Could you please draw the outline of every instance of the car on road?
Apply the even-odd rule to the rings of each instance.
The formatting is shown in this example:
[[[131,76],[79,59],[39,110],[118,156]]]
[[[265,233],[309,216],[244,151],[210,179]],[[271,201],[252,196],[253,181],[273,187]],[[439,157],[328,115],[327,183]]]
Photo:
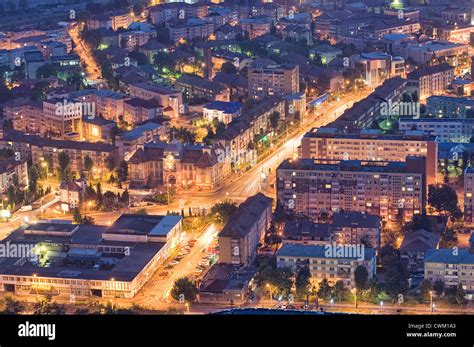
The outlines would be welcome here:
[[[170,262],[171,267],[172,266],[174,266],[180,263],[179,262],[178,260],[174,260]]]

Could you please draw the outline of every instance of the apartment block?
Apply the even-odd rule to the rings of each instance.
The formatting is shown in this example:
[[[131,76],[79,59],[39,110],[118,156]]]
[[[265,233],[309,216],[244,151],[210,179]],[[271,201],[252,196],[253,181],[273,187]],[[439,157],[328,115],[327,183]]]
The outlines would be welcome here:
[[[402,118],[399,119],[399,130],[403,131],[412,130],[416,130],[425,132],[435,136],[438,142],[452,142],[469,143],[473,135],[474,137],[474,119],[446,118],[420,118],[416,119],[410,118]]]
[[[198,38],[202,39],[206,39],[213,34],[214,30],[214,24],[210,22],[207,22],[196,18],[192,18],[184,22],[180,22],[173,25],[169,26],[170,38],[173,42],[178,42],[181,40],[185,40],[190,41]]]
[[[467,167],[464,173],[464,222],[469,226],[474,226],[474,200],[473,196],[474,192],[474,169],[471,167]]]
[[[299,91],[299,66],[290,64],[265,64],[255,63],[248,71],[248,80],[249,96],[258,99],[262,99],[268,96],[283,96],[298,93]]]
[[[64,138],[68,135],[73,134],[81,134],[81,124],[83,116],[89,112],[84,109],[85,104],[71,100],[61,99],[49,99],[44,101],[43,102],[43,116],[42,133],[50,135],[55,138]]]
[[[285,244],[276,252],[277,263],[277,267],[290,267],[294,272],[303,267],[308,267],[311,273],[311,282],[316,285],[324,279],[333,284],[338,281],[342,281],[346,287],[355,288],[355,271],[358,266],[364,266],[367,270],[370,279],[376,274],[376,254],[374,249],[370,248],[359,248],[363,251],[360,259],[355,255],[345,254],[338,256],[334,254],[329,254],[335,252],[328,252],[328,248],[332,245],[313,245],[291,244]]]
[[[435,136],[431,136],[424,132],[406,129],[405,132],[398,134],[383,134],[380,130],[370,129],[342,133],[335,128],[324,127],[318,129],[314,128],[303,136],[301,143],[300,158],[343,160],[384,161],[404,162],[408,156],[415,156],[426,157],[426,171],[428,184],[432,184],[436,182],[436,177],[438,161],[438,148]]]
[[[351,69],[366,82],[368,86],[375,87],[382,83],[386,79],[397,76],[405,77],[405,60],[401,57],[392,57],[391,55],[381,52],[373,52],[371,53],[362,53],[351,56],[349,60]]]
[[[424,278],[429,280],[433,283],[438,280],[442,281],[446,287],[456,287],[461,284],[466,295],[465,298],[469,300],[474,300],[474,251],[472,247],[473,238],[471,235],[471,247],[469,248],[458,249],[456,254],[454,249],[440,249],[428,250],[425,255]]]
[[[3,117],[12,121],[14,130],[29,133],[40,133],[42,128],[42,118],[43,108],[41,102],[34,102],[23,98],[19,98],[7,102],[3,104]]]
[[[351,161],[336,161],[305,159],[291,160],[284,161],[277,169],[277,198],[287,211],[299,216],[305,216],[315,220],[321,212],[355,211],[379,216],[386,221],[406,222],[411,220],[415,214],[422,214],[425,208],[427,191],[426,172],[426,157],[407,157],[406,162]]]
[[[443,94],[447,88],[452,82],[454,79],[454,67],[453,67],[446,63],[420,68],[407,75],[407,89],[414,92],[417,92],[420,100],[423,100],[430,96]]]
[[[9,187],[14,184],[14,177],[18,178],[18,187],[24,188],[28,188],[28,169],[26,160],[17,160],[15,158],[0,160],[0,193],[6,193]]]
[[[358,102],[354,103],[352,107],[348,109],[335,121],[329,124],[330,127],[335,127],[341,130],[348,130],[369,128],[373,121],[381,116],[382,108],[387,106],[387,104],[393,104],[400,101],[403,95],[407,90],[407,81],[399,76],[397,76],[386,80],[385,80],[383,84],[375,89],[370,95]]]
[[[437,117],[456,118],[465,118],[468,110],[474,110],[474,100],[470,98],[466,97],[437,96],[431,96],[427,98],[427,112],[433,116]]]
[[[138,83],[129,85],[129,92],[131,97],[136,98],[147,100],[155,99],[163,108],[164,112],[168,113],[174,117],[178,117],[182,111],[182,93],[176,90],[165,87],[143,83]]]
[[[9,132],[4,134],[1,140],[4,148],[13,148],[21,151],[22,158],[31,158],[33,163],[40,163],[47,157],[51,157],[55,169],[59,166],[59,153],[64,152],[69,155],[70,161],[69,165],[71,170],[77,173],[83,172],[85,156],[89,156],[94,164],[94,168],[100,169],[103,173],[107,172],[107,167],[106,162],[110,157],[118,164],[118,150],[115,146],[103,143],[82,142],[50,139],[35,135],[31,135],[15,132]]]
[[[219,234],[219,252],[220,250],[219,262],[223,263],[247,266],[251,264],[256,255],[258,244],[263,242],[264,236],[270,226],[272,219],[272,199],[260,193],[258,193],[240,204],[238,210],[225,226]]]
[[[147,121],[156,119],[163,114],[163,107],[153,100],[148,100],[133,98],[124,102],[124,107],[123,120],[129,124],[134,125],[142,123]]]

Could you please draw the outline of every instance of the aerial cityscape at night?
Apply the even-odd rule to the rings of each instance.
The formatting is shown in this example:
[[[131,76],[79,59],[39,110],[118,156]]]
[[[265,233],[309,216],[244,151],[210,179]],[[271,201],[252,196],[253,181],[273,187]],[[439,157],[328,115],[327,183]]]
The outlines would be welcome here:
[[[18,317],[51,315],[84,316],[134,315],[203,316],[299,315],[318,316],[318,322],[330,317],[405,316],[410,324],[417,316],[474,318],[474,89],[474,0],[0,0],[0,314]],[[21,337],[54,336],[25,320],[14,333]],[[445,324],[443,332],[427,332],[446,341],[457,336],[453,324]],[[405,331],[421,331],[420,326],[409,324]]]

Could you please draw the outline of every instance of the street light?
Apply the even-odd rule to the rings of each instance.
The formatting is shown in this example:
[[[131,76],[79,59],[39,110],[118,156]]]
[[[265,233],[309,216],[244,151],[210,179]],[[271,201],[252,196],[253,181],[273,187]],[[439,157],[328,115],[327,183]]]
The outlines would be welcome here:
[[[272,307],[273,305],[272,290],[271,285],[267,283],[266,286],[269,292],[270,296],[270,303]]]
[[[384,300],[380,301],[381,310],[383,311],[383,307],[384,303],[383,301]]]
[[[434,310],[433,295],[433,291],[430,290],[429,292],[430,296],[430,309],[432,315]]]
[[[354,301],[355,307],[354,305],[356,312],[357,310],[357,288],[354,288],[353,290],[354,294],[355,302]]]
[[[190,314],[190,310],[189,303],[186,302],[185,304],[187,311],[188,316]]]

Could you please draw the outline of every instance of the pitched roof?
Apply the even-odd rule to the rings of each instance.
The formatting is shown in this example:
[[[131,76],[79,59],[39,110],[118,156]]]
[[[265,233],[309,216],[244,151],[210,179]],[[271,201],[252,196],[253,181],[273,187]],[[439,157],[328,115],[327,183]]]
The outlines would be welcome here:
[[[271,207],[273,199],[268,197],[261,193],[260,193],[248,198],[239,206],[237,211],[234,216],[232,216],[219,235],[221,237],[246,237],[251,230],[251,228],[268,207]]]
[[[440,235],[436,233],[428,231],[424,229],[419,230],[405,234],[403,241],[400,247],[400,252],[425,252],[430,249],[436,249],[438,245],[440,239]]]

